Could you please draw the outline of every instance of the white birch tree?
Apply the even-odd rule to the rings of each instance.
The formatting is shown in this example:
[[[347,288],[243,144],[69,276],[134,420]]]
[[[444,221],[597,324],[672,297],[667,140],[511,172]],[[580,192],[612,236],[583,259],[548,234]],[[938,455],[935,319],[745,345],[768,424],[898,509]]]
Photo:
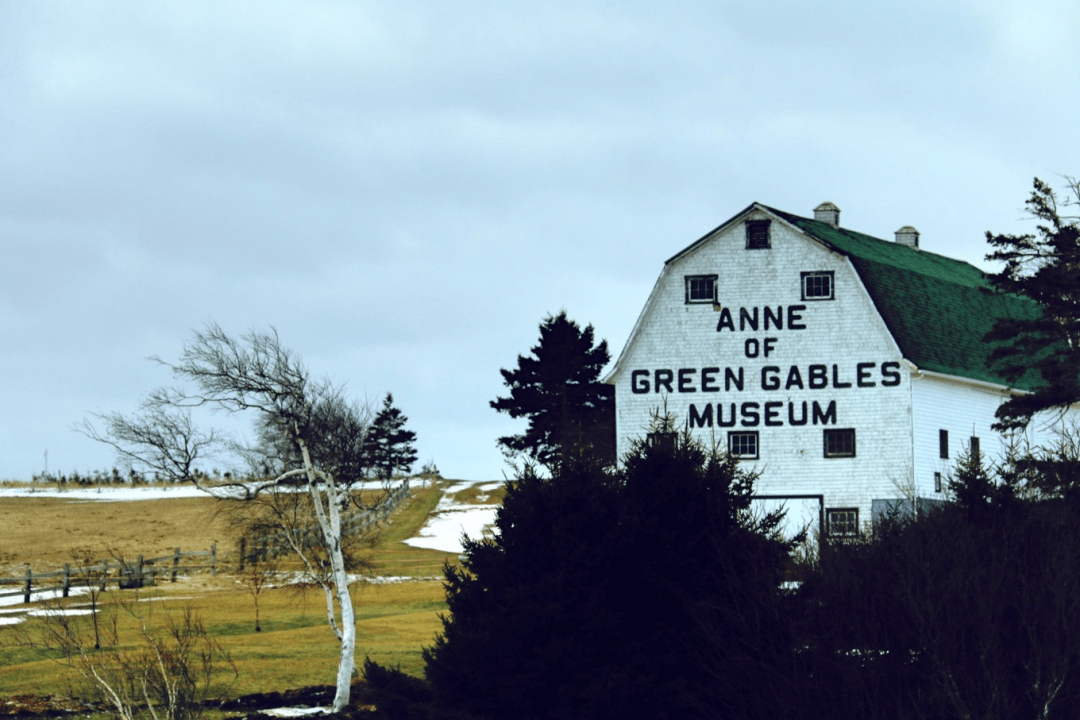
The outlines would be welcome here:
[[[273,539],[293,551],[324,594],[328,622],[340,645],[335,697],[329,712],[338,712],[348,705],[356,651],[355,617],[350,591],[348,545],[360,514],[373,511],[381,499],[365,500],[358,485],[365,475],[363,450],[371,413],[366,406],[348,402],[340,388],[325,380],[313,380],[300,358],[281,344],[276,331],[252,331],[236,339],[212,323],[186,344],[177,363],[154,360],[170,368],[179,386],[153,391],[137,415],[127,417],[114,413],[97,416],[107,421],[104,432],[99,434],[88,420],[76,429],[116,447],[127,463],[173,474],[177,480],[190,480],[209,494],[246,505],[273,534]],[[210,438],[217,444],[222,436],[212,431],[160,432],[163,427],[195,428],[190,420],[191,409],[200,407],[254,415],[258,441],[252,446],[233,446],[262,479],[213,485],[192,470],[190,463],[169,461],[173,458],[203,457],[188,444]]]

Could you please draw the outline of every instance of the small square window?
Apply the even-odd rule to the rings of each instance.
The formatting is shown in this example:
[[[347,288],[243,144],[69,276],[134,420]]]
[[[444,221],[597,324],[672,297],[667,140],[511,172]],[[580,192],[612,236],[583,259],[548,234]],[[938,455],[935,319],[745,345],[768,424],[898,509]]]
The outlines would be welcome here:
[[[854,457],[856,453],[855,429],[826,429],[824,432],[824,457]]]
[[[832,538],[849,538],[859,535],[859,522],[858,518],[859,512],[857,508],[845,508],[841,509],[826,509],[826,536]]]
[[[802,300],[834,300],[834,271],[801,272],[802,292]]]
[[[746,249],[768,249],[771,247],[770,240],[770,220],[755,220],[745,222],[746,232]]]
[[[754,431],[748,431],[746,432],[730,432],[728,435],[728,450],[730,454],[741,459],[755,459],[759,458],[759,441],[758,432]]]
[[[714,275],[691,275],[685,276],[685,301],[687,304],[694,303],[714,303],[716,300],[716,283],[718,276]]]

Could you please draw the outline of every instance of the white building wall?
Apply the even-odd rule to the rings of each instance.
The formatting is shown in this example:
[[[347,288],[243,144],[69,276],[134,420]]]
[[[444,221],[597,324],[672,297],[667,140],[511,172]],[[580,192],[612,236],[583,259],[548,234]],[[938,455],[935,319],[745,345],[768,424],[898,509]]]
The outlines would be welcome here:
[[[969,449],[972,436],[979,439],[980,452],[986,461],[996,461],[1003,456],[1004,444],[1002,436],[991,428],[995,418],[994,413],[1003,400],[1002,390],[960,380],[954,380],[915,372],[912,379],[912,390],[914,413],[914,489],[920,497],[945,499],[947,495],[947,480],[960,456]],[[947,458],[941,458],[939,440],[940,430],[948,431]],[[935,487],[935,473],[940,473],[942,490],[938,492]]]
[[[826,508],[858,507],[863,525],[870,520],[871,500],[897,498],[914,477],[912,446],[912,383],[908,369],[848,260],[776,219],[771,225],[771,249],[746,250],[744,225],[738,221],[666,266],[610,380],[616,385],[617,429],[620,455],[629,450],[632,439],[646,436],[651,413],[666,408],[682,425],[698,418],[691,431],[703,441],[727,444],[728,431],[758,431],[761,459],[745,462],[761,472],[758,494],[824,494]],[[801,272],[833,270],[835,282],[835,300],[802,300]],[[718,275],[717,305],[685,303],[685,275]],[[838,428],[856,429],[856,457],[824,458],[823,430]],[[782,308],[782,327],[765,327],[764,308]],[[758,330],[740,322],[740,308],[758,312]],[[726,369],[743,376],[743,389],[725,383]],[[824,387],[811,387],[810,374],[825,369]],[[727,308],[733,328],[717,329]],[[794,426],[790,420],[801,420],[804,402],[808,421]],[[731,421],[732,402],[737,416],[733,427],[720,426]],[[709,376],[711,389],[702,370],[719,368]],[[820,410],[817,424],[813,418],[814,402]],[[705,416],[711,406],[711,428]]]
[[[980,452],[988,469],[1006,458],[1008,447],[1008,438],[992,429],[996,410],[1008,398],[1007,389],[965,380],[915,372],[912,381],[914,416],[914,444],[915,488],[919,496],[944,499],[948,497],[947,484],[959,458],[969,448],[972,436],[979,438]],[[1018,450],[1055,447],[1060,431],[1080,427],[1080,408],[1073,407],[1066,412],[1046,411],[1035,416],[1022,436],[1017,438]],[[941,457],[940,430],[948,431],[948,458]],[[934,474],[941,473],[942,491],[936,493]]]

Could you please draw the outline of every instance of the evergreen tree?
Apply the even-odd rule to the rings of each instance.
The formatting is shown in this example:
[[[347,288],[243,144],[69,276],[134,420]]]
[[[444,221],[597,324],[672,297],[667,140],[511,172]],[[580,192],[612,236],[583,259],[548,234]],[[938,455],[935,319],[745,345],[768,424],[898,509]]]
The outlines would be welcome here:
[[[1067,177],[1071,198],[1060,200],[1051,187],[1036,177],[1032,193],[1026,202],[1028,213],[1038,221],[1037,234],[997,235],[987,232],[987,240],[995,249],[986,259],[1005,263],[1003,269],[989,278],[998,291],[1024,296],[1037,303],[1042,312],[1032,313],[1030,317],[1000,319],[986,340],[1001,342],[991,355],[990,362],[1011,381],[1017,381],[1032,367],[1038,372],[1043,382],[1033,393],[1011,397],[998,408],[995,429],[1006,430],[1026,427],[1033,415],[1047,409],[1063,409],[1080,401],[1080,225],[1077,217],[1063,214],[1064,206],[1080,205],[1080,181]]]
[[[948,482],[949,489],[957,505],[966,510],[969,519],[976,519],[982,516],[991,502],[995,500],[997,493],[996,484],[984,466],[980,452],[973,448],[966,448],[957,460],[955,472],[951,473]]]
[[[560,463],[551,479],[540,478],[529,469],[509,485],[492,540],[468,541],[462,567],[446,566],[448,614],[442,635],[425,653],[426,673],[436,702],[431,717],[454,715],[493,718],[601,718],[710,716],[717,701],[725,703],[725,717],[784,716],[788,695],[761,684],[792,665],[776,653],[791,653],[779,617],[780,581],[787,547],[770,536],[781,516],[774,514],[756,520],[749,511],[754,477],[740,470],[737,461],[683,438],[669,445],[638,445],[627,459],[625,472],[611,473],[589,457]]]
[[[418,457],[415,447],[416,432],[404,428],[407,419],[398,408],[394,407],[392,393],[387,393],[382,407],[373,420],[365,440],[365,453],[369,466],[374,469],[379,477],[388,480],[392,478],[395,471],[401,470],[407,474]]]
[[[599,382],[600,373],[610,358],[605,340],[594,346],[594,331],[591,325],[582,330],[578,324],[568,319],[564,310],[555,316],[549,316],[540,324],[540,339],[529,357],[519,356],[517,369],[500,371],[511,395],[490,402],[491,407],[514,418],[528,417],[528,426],[524,434],[501,437],[497,442],[511,453],[525,453],[530,459],[550,468],[575,456],[589,455],[609,464],[614,463],[614,388]]]

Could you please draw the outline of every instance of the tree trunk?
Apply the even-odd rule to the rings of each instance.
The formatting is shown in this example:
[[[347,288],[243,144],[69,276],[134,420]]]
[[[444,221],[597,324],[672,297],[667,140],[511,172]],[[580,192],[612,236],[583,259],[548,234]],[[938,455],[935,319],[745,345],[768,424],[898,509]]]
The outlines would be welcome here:
[[[323,494],[318,490],[316,472],[312,464],[306,443],[298,437],[316,515],[325,541],[331,565],[331,576],[340,614],[340,623],[335,623],[333,604],[328,602],[329,621],[333,628],[336,624],[341,645],[336,683],[336,693],[329,712],[336,713],[341,711],[349,704],[352,675],[355,665],[356,629],[347,572],[341,547],[341,521],[340,514],[341,504],[338,489],[332,476],[327,473],[320,473],[325,484],[325,507]]]

